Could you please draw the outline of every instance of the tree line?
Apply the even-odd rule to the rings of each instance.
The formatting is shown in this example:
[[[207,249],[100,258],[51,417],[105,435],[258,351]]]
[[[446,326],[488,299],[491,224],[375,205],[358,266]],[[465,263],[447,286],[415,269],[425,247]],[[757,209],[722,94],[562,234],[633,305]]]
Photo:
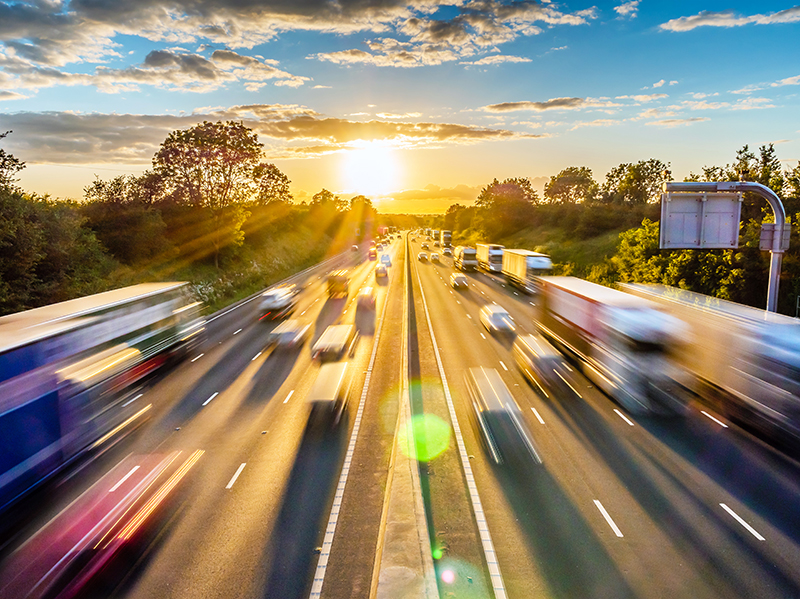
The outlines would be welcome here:
[[[327,254],[341,251],[376,228],[376,212],[369,198],[359,196],[345,200],[323,188],[308,203],[294,204],[286,175],[263,159],[262,145],[253,131],[238,122],[204,122],[188,129],[171,132],[153,156],[152,167],[139,176],[118,176],[107,180],[97,179],[85,188],[83,201],[59,201],[20,189],[17,177],[26,163],[0,149],[0,314],[10,313],[142,281],[192,280],[198,297],[215,306],[258,289],[318,261]]]

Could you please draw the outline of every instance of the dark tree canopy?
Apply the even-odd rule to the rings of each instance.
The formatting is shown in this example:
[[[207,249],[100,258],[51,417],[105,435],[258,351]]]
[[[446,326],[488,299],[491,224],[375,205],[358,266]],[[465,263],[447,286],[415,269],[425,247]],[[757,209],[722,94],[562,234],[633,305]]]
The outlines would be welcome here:
[[[597,195],[599,187],[592,177],[592,171],[587,167],[568,167],[556,175],[551,177],[549,182],[545,184],[544,195],[550,203],[565,204],[570,203],[574,204],[591,202]]]
[[[12,187],[13,183],[17,181],[15,177],[19,172],[25,168],[25,163],[17,158],[13,155],[6,152],[0,147],[0,189]],[[0,140],[9,135],[13,131],[7,131],[0,134]]]

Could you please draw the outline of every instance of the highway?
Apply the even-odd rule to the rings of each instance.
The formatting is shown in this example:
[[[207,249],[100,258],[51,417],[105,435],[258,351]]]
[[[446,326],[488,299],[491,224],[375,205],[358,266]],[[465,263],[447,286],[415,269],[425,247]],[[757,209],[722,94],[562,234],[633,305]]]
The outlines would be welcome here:
[[[208,321],[205,347],[147,387],[135,401],[152,406],[149,420],[116,444],[62,476],[37,497],[36,507],[2,549],[5,557],[131,454],[204,450],[177,507],[113,589],[113,596],[129,598],[173,597],[368,598],[377,596],[381,557],[385,552],[385,506],[392,478],[392,455],[402,403],[402,379],[407,373],[419,464],[419,481],[440,597],[626,598],[800,597],[800,466],[700,404],[691,403],[682,414],[646,418],[629,414],[586,380],[575,363],[566,363],[566,393],[531,386],[516,367],[511,338],[494,338],[479,322],[481,306],[494,302],[509,310],[519,333],[532,332],[533,297],[507,287],[499,277],[479,272],[467,273],[469,288],[457,290],[450,287],[451,258],[435,263],[417,261],[421,241],[404,236],[384,250],[392,259],[388,282],[375,283],[374,265],[362,250],[333,259],[292,279],[302,287],[295,316],[312,324],[311,339],[297,351],[265,350],[266,335],[277,324],[258,320],[257,299],[226,310]],[[474,425],[464,375],[469,367],[495,368],[513,394],[533,435],[538,457],[523,467],[498,466],[490,460]],[[350,362],[352,385],[346,417],[332,434],[316,435],[307,430],[308,408],[304,401],[318,369],[309,349],[329,324],[355,323],[361,334]],[[335,267],[351,268],[350,295],[345,299],[327,298],[324,275]],[[375,316],[355,310],[356,291],[369,284],[377,289]]]

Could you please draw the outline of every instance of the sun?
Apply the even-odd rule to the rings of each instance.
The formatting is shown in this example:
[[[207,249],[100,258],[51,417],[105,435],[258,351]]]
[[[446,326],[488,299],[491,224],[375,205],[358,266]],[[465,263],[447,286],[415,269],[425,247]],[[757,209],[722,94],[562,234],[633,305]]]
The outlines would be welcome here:
[[[364,142],[345,152],[342,167],[342,173],[344,186],[348,192],[364,195],[370,198],[385,196],[398,189],[398,184],[400,172],[399,161],[392,146],[380,142]]]

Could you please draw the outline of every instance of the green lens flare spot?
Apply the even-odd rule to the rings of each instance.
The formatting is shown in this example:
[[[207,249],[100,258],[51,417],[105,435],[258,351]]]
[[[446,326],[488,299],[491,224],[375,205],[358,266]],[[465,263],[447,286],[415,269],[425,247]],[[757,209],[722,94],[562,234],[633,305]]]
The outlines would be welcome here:
[[[440,455],[449,447],[451,432],[450,425],[437,416],[430,414],[421,414],[413,416],[407,426],[399,432],[399,446],[405,455],[422,462],[427,462]]]

